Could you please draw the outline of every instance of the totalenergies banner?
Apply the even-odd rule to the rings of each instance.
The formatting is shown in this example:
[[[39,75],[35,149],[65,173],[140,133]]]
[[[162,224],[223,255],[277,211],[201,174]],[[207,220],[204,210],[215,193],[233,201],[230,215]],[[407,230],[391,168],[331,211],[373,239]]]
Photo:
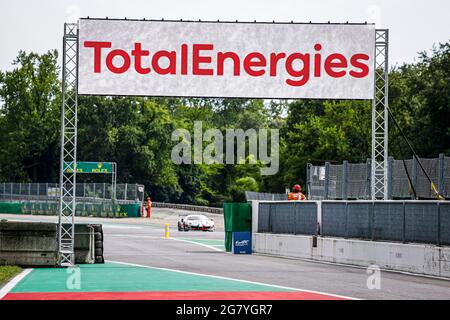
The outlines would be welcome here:
[[[374,95],[374,69],[375,25],[359,24],[319,24],[263,23],[197,22],[113,20],[80,19],[79,24],[79,66],[78,93],[88,95],[126,95],[151,96],[208,97],[285,98],[354,99],[372,99]]]

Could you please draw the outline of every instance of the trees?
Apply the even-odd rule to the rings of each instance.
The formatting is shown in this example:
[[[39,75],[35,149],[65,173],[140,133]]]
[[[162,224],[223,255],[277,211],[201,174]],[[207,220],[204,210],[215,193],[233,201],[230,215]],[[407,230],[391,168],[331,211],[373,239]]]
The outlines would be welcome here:
[[[401,126],[418,154],[423,157],[437,157],[439,153],[450,154],[450,119],[448,115],[450,111],[450,42],[433,47],[431,53],[421,52],[417,63],[401,65],[390,72],[390,85],[389,89],[390,97],[390,107]],[[390,140],[399,142],[390,146],[392,155],[398,158],[410,157],[411,153],[402,140],[398,138],[399,132],[391,125]]]
[[[41,55],[33,53],[28,54],[21,51],[13,64],[14,70],[0,73],[0,181],[53,181],[58,171],[59,138],[60,96],[60,82],[58,81],[57,52],[53,50]]]

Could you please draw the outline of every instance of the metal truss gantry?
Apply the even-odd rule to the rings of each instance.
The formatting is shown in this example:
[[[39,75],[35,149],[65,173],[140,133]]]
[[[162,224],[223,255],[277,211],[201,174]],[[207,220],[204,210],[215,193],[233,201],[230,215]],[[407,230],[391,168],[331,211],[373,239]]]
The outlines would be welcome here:
[[[377,29],[375,33],[375,89],[372,110],[372,143],[371,141],[372,151],[371,178],[371,196],[372,200],[381,199],[388,200],[388,108],[388,54],[389,34],[387,29]]]
[[[61,138],[60,171],[59,227],[59,265],[63,267],[69,267],[75,265],[74,244],[74,226],[76,186],[77,122],[77,89],[78,51],[78,28],[77,24],[64,23],[63,51],[62,86]]]
[[[77,118],[77,96],[78,46],[78,24],[64,23],[63,52],[62,91],[61,136],[60,183],[59,218],[59,266],[71,266],[75,265],[74,246],[74,227],[76,184]],[[388,29],[377,29],[375,36],[375,91],[372,108],[372,159],[371,182],[371,199],[388,199],[388,178],[388,110]]]

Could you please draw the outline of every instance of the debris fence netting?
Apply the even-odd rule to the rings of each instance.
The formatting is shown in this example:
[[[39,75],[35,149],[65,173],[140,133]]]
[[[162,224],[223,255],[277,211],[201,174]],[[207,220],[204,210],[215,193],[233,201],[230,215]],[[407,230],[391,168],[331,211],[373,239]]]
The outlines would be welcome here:
[[[327,163],[322,166],[314,166],[308,163],[307,170],[307,187],[308,199],[313,200],[353,199],[366,200],[371,199],[371,163],[368,159],[366,163],[353,163],[333,164]],[[400,160],[395,160],[389,157],[388,166],[388,199],[437,199],[436,193],[432,189],[431,184],[416,159]],[[440,154],[440,158],[426,159],[419,158],[420,162],[441,195],[448,199],[450,198],[450,158]]]

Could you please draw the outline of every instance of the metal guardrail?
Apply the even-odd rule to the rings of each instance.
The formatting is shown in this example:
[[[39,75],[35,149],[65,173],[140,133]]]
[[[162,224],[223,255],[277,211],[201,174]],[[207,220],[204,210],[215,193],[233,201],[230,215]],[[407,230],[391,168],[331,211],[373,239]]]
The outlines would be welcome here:
[[[289,234],[319,235],[327,237],[338,237],[377,241],[396,241],[406,243],[427,243],[439,245],[450,245],[450,201],[416,201],[412,200],[404,201],[397,200],[379,201],[304,201],[300,202],[278,201],[259,201],[258,208],[258,232]],[[319,224],[320,229],[313,228]]]
[[[223,214],[223,209],[221,208],[216,208],[204,206],[200,206],[181,204],[170,203],[158,202],[152,202],[152,207],[168,208],[185,210],[190,211],[206,212],[216,214]]]

